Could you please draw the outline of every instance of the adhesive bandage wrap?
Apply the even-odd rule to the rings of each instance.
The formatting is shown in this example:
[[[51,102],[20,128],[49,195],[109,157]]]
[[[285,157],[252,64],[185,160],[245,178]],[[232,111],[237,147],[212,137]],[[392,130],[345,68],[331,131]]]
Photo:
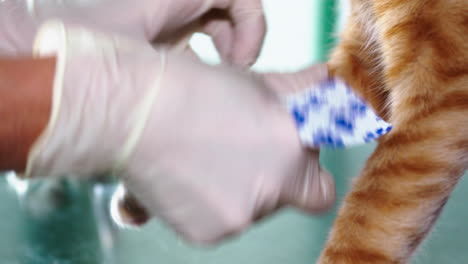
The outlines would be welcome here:
[[[330,79],[319,84],[318,87],[311,87],[299,93],[292,95],[287,98],[287,105],[288,109],[295,121],[302,144],[307,147],[318,148],[328,147],[331,148],[338,148],[349,147],[367,143],[377,139],[391,130],[392,126],[377,116],[370,106],[350,89],[343,81],[336,79]]]
[[[145,45],[119,36],[102,34],[79,27],[69,27],[58,21],[48,21],[39,29],[34,46],[35,56],[40,57],[55,56],[57,60],[53,86],[52,109],[48,125],[34,145],[29,153],[25,177],[62,176],[66,174],[89,176],[99,173],[122,170],[139,140],[149,118],[164,76],[166,61],[165,51],[156,51],[149,45]]]

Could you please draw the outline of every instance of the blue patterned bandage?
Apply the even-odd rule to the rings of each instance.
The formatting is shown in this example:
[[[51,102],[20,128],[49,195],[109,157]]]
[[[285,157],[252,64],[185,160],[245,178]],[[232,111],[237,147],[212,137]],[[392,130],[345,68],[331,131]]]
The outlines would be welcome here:
[[[369,106],[353,92],[348,87],[344,82],[335,79],[323,82],[317,87],[312,87],[302,92],[288,97],[287,100],[287,106],[295,121],[299,132],[300,139],[305,146],[316,148],[329,147],[335,148],[340,147],[348,147],[363,144],[372,141],[389,132],[393,128],[390,124],[379,118]]]

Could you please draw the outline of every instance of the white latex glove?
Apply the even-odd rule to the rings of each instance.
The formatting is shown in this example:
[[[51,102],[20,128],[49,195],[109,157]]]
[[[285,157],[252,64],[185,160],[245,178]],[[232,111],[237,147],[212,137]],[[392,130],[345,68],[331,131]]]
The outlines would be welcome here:
[[[163,42],[187,44],[188,38],[194,30],[199,30],[210,35],[223,58],[236,64],[243,65],[252,64],[258,56],[265,34],[265,22],[261,0],[68,0],[1,0],[0,8],[0,54],[30,54],[33,39],[39,25],[46,20],[56,18],[71,24],[82,24],[94,29],[116,32],[136,38]],[[225,12],[208,12],[213,9],[221,9]]]
[[[334,203],[335,194],[333,178],[319,167],[318,152],[308,152],[301,147],[293,120],[286,110],[281,99],[297,85],[297,75],[269,75],[266,82],[261,76],[239,71],[227,66],[208,66],[191,57],[155,50],[144,42],[138,43],[115,35],[108,36],[78,28],[67,28],[61,23],[56,22],[44,26],[39,33],[35,47],[39,57],[57,53],[57,70],[54,87],[52,116],[47,128],[31,150],[26,173],[26,177],[59,176],[68,173],[85,175],[112,170],[123,180],[126,187],[149,214],[161,218],[185,238],[198,243],[210,243],[239,232],[260,216],[264,216],[283,206],[292,205],[313,213],[321,212]],[[306,77],[313,81],[326,78],[326,68],[312,68]]]

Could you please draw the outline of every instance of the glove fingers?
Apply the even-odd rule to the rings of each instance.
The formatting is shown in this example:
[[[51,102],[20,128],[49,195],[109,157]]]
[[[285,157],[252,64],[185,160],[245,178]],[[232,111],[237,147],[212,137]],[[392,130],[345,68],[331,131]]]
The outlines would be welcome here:
[[[328,209],[334,205],[335,199],[335,185],[333,177],[319,165],[318,158],[318,152],[310,152],[310,157],[304,174],[289,178],[288,181],[284,185],[282,192],[282,199],[283,203],[297,208],[309,213],[320,213]]]
[[[236,0],[231,8],[232,25],[234,29],[234,37],[230,55],[230,61],[237,65],[246,66],[252,65],[258,57],[266,34],[266,23],[261,0]]]
[[[221,12],[223,11],[215,10],[205,16],[202,20],[207,21],[203,24],[202,31],[211,37],[214,44],[218,52],[223,60],[229,61],[231,57],[231,52],[234,35],[234,31],[231,23],[227,17]]]
[[[329,78],[327,66],[324,64],[316,64],[304,69],[296,72],[288,73],[267,73],[262,75],[263,79],[267,85],[279,94],[289,94],[301,91],[303,89],[310,88],[314,84],[325,80]]]

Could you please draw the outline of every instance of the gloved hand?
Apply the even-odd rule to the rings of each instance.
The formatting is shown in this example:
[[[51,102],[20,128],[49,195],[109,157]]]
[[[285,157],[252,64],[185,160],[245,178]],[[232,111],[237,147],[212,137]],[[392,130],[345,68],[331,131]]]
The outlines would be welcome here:
[[[208,34],[212,37],[221,57],[228,61],[241,65],[252,64],[258,56],[265,34],[265,22],[261,0],[90,0],[38,0],[34,1],[22,0],[2,0],[0,6],[0,54],[30,54],[32,41],[39,25],[46,20],[56,18],[71,24],[79,24],[87,26],[93,29],[115,32],[136,38],[144,39],[151,41],[155,39],[159,42],[179,43],[184,46],[187,42],[188,38],[194,30],[199,30]],[[213,9],[218,11],[208,12]]]
[[[67,173],[85,175],[112,170],[122,179],[127,189],[149,214],[161,218],[185,238],[198,243],[210,243],[239,232],[255,220],[287,205],[295,206],[312,213],[318,213],[334,204],[335,193],[333,178],[319,167],[318,153],[306,150],[301,147],[293,119],[285,109],[282,99],[299,85],[326,78],[326,70],[322,65],[303,73],[287,75],[273,74],[264,76],[245,72],[226,66],[208,66],[193,58],[161,50],[155,51],[145,42],[137,42],[114,35],[105,35],[80,28],[66,27],[57,21],[44,26],[38,34],[35,48],[37,56],[48,56],[56,53],[57,61],[52,114],[48,126],[31,150],[25,176],[59,176]]]

